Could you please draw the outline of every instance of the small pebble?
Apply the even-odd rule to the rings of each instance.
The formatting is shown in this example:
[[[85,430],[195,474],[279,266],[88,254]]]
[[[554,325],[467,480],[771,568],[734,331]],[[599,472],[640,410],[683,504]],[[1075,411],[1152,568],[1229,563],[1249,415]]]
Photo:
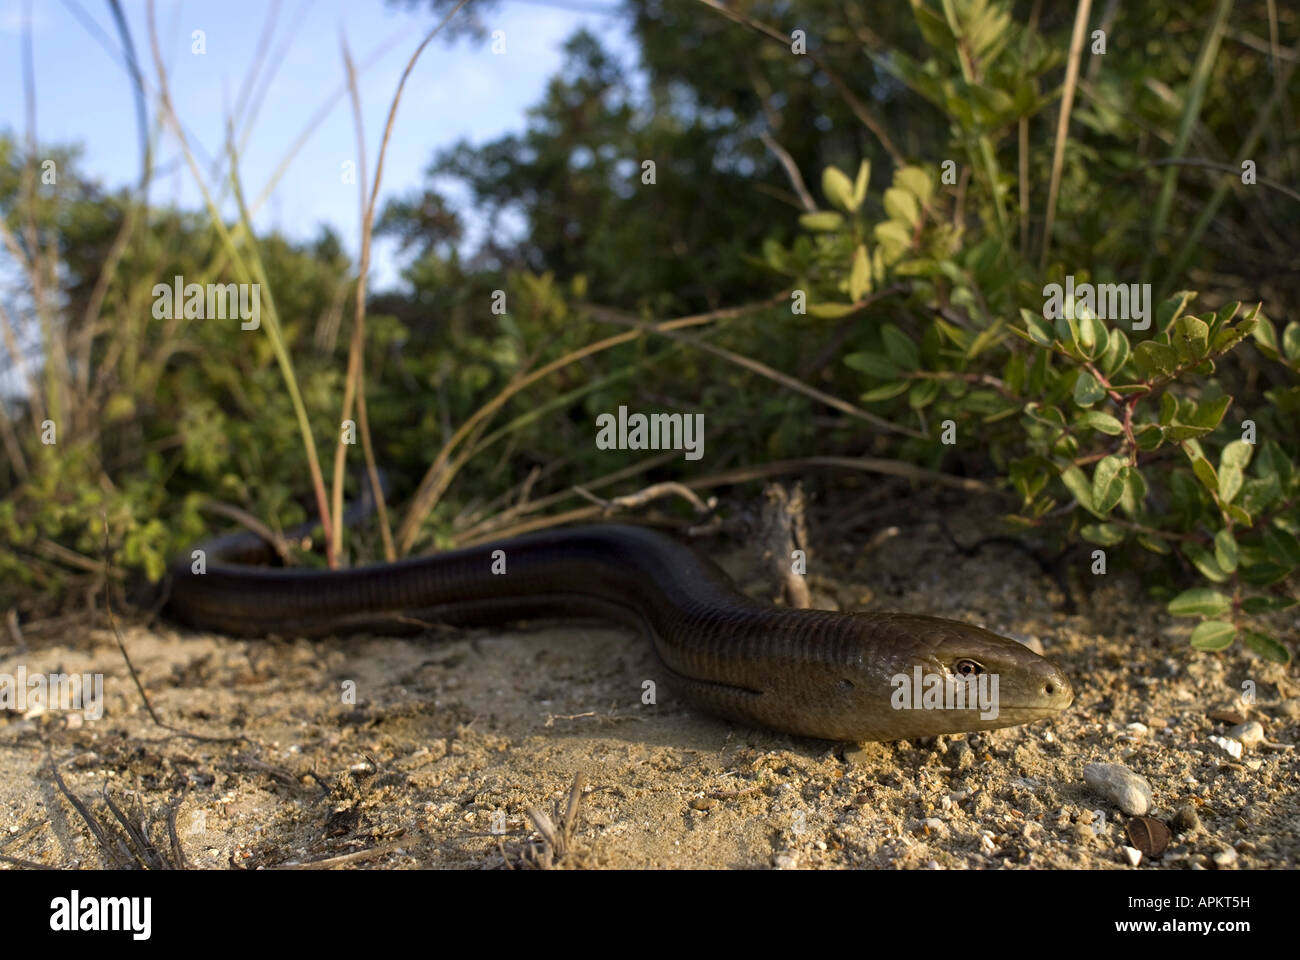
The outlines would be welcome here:
[[[1149,728],[1145,724],[1138,722],[1127,724],[1126,728],[1129,734],[1135,737],[1143,737],[1148,734]]]
[[[1190,803],[1185,803],[1178,807],[1171,820],[1171,825],[1177,833],[1182,834],[1192,833],[1199,829],[1201,824],[1195,805]]]
[[[1134,847],[1124,845],[1122,850],[1129,864],[1134,867],[1138,866],[1142,858],[1142,852]]]
[[[1259,722],[1251,720],[1235,725],[1227,731],[1227,736],[1239,741],[1246,748],[1253,747],[1264,740],[1264,728]]]
[[[1095,763],[1086,765],[1083,772],[1085,781],[1096,793],[1112,801],[1125,813],[1131,816],[1140,816],[1145,814],[1151,806],[1152,790],[1147,780],[1124,767],[1116,764]]]
[[[1242,755],[1243,747],[1241,741],[1216,735],[1211,735],[1207,740],[1217,746],[1227,754],[1235,759],[1239,759]]]
[[[692,799],[689,804],[691,808],[700,811],[707,811],[716,805],[717,801],[711,798],[706,798],[702,797]]]
[[[1230,869],[1236,864],[1238,857],[1237,851],[1229,847],[1224,850],[1214,854],[1212,858],[1214,864],[1217,869]]]
[[[1096,837],[1095,831],[1086,824],[1080,823],[1075,825],[1073,832],[1076,843],[1083,845],[1091,843]]]
[[[1245,719],[1243,715],[1235,709],[1231,708],[1222,708],[1210,711],[1207,715],[1210,719],[1229,724],[1234,725],[1243,723]]]

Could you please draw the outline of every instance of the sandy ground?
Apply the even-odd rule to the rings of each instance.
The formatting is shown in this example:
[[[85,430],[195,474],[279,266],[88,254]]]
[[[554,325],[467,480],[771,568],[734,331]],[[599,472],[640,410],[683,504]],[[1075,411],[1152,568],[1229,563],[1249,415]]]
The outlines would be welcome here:
[[[1084,783],[1083,767],[1094,762],[1121,764],[1149,781],[1155,798],[1149,815],[1176,828],[1162,857],[1143,856],[1136,869],[1295,868],[1300,854],[1300,757],[1286,746],[1300,739],[1300,688],[1285,669],[1237,648],[1224,654],[1197,654],[1185,642],[1195,621],[1170,618],[1128,573],[1091,576],[1081,556],[1072,579],[1081,612],[1065,615],[1060,591],[1021,550],[994,544],[969,558],[954,550],[933,521],[935,504],[914,497],[815,533],[812,580],[819,605],[922,612],[962,619],[1041,645],[1075,682],[1076,704],[1057,719],[988,733],[862,746],[797,738],[729,724],[674,705],[666,686],[657,705],[641,704],[642,682],[658,675],[644,639],[595,623],[537,625],[402,639],[356,637],[324,641],[241,641],[125,620],[121,636],[160,719],[194,734],[241,740],[200,740],[171,733],[152,722],[109,629],[91,625],[29,632],[26,651],[0,646],[0,673],[101,672],[105,677],[103,719],[56,711],[0,712],[0,855],[30,864],[64,868],[109,866],[153,858],[210,869],[267,868],[327,860],[326,866],[494,868],[510,865],[741,868],[1132,868],[1127,815]],[[1240,719],[1259,720],[1267,742],[1234,758],[1209,739]],[[721,540],[703,544],[756,596],[771,590],[753,577],[753,557]],[[993,531],[990,510],[947,507],[956,537],[967,544]],[[105,848],[57,785],[50,758],[69,790],[104,827]],[[548,841],[528,816],[529,808],[544,810],[555,825]],[[104,798],[147,829],[129,837]],[[580,775],[577,813],[567,824],[563,807]],[[863,547],[889,523],[901,532],[870,550]],[[1240,703],[1242,681],[1254,681],[1257,703]],[[1294,639],[1297,617],[1277,621]],[[355,703],[344,702],[347,683],[355,683]]]

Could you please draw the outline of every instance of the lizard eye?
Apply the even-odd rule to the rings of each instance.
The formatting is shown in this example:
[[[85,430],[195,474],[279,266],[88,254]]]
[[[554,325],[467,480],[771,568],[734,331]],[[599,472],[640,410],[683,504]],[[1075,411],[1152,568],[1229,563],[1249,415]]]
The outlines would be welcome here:
[[[970,659],[961,659],[954,664],[953,670],[958,676],[965,677],[974,677],[984,672],[984,668],[978,663]]]

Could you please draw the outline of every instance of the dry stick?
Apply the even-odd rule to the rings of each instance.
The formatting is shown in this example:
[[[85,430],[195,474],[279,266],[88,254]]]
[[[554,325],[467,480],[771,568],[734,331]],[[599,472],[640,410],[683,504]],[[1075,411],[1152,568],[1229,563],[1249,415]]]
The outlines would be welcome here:
[[[49,558],[74,568],[97,574],[103,574],[108,572],[104,563],[89,558],[47,538],[40,538],[35,545],[38,551],[45,554]],[[119,572],[117,576],[122,577]]]
[[[516,393],[553,372],[589,356],[642,337],[645,331],[639,329],[592,343],[568,354],[511,383],[467,419],[444,445],[422,479],[405,518],[398,531],[398,547],[401,554],[408,553],[415,540],[421,523],[453,478],[459,465],[446,469],[452,452],[478,424],[494,414]],[[659,323],[650,328],[659,332],[706,324],[769,308],[788,299],[790,291],[784,291],[771,298],[757,303],[721,309]]]
[[[586,303],[579,305],[598,319],[637,328],[647,332],[655,332],[713,354],[777,382],[788,388],[804,394],[848,415],[865,421],[885,430],[921,439],[927,438],[927,434],[901,426],[870,413],[757,361],[689,335],[664,330],[613,308]],[[884,296],[884,292],[854,304],[858,311]]]
[[[260,537],[273,548],[286,567],[294,562],[285,539],[252,514],[236,506],[207,498],[198,505],[200,509],[226,517],[239,523]]]
[[[360,172],[358,183],[362,236],[359,272],[355,287],[355,306],[353,327],[350,339],[339,435],[335,450],[331,503],[332,515],[332,551],[336,556],[341,555],[343,535],[342,526],[342,498],[346,447],[341,427],[350,417],[355,395],[360,389],[360,374],[364,363],[365,313],[364,306],[366,282],[370,255],[370,224],[368,217],[366,154],[365,133],[355,69],[344,34],[340,28],[340,49],[344,61],[357,141]],[[377,502],[384,500],[382,491],[376,484]],[[395,558],[388,556],[389,563]]]
[[[1050,248],[1062,171],[1071,110],[1078,79],[1079,67],[1092,0],[1079,0],[1068,57],[1066,75],[1059,112],[1040,263],[1040,270],[1045,269]]]
[[[105,784],[102,789],[103,799],[126,833],[128,850],[142,866],[151,869],[165,869],[165,863],[161,861],[153,844],[143,833],[113,802]]]
[[[1029,221],[1030,211],[1029,188],[1029,118],[1026,114],[1018,119],[1018,148],[1020,215],[1020,251],[1022,258],[1027,259],[1029,246]],[[1031,43],[1037,32],[1037,27],[1041,10],[1041,0],[1034,0],[1025,34],[1021,60],[1022,70],[1027,61]]]
[[[786,172],[796,192],[805,211],[814,212],[818,209],[814,200],[807,188],[797,165],[791,156],[766,130],[758,135],[761,141],[777,158]]]
[[[78,355],[77,392],[82,402],[88,402],[90,395],[90,354],[98,321],[111,279],[115,275],[117,266],[126,251],[130,237],[134,230],[137,213],[137,204],[131,204],[100,271],[83,316],[83,327],[76,345]]]
[[[153,0],[148,0],[147,13],[151,49],[159,81],[159,93],[163,116],[170,121],[192,175],[203,197],[213,228],[222,240],[224,248],[234,263],[237,276],[247,280],[250,276],[266,281],[254,248],[253,271],[237,255],[231,232],[227,230],[198,167],[171,99],[165,65],[159,48]],[[330,522],[324,481],[310,424],[296,381],[287,347],[284,343],[270,289],[266,287],[269,338],[289,394],[302,438],[327,547],[326,554],[331,568],[335,565],[335,558],[330,547]],[[227,146],[231,161],[231,182],[241,218],[252,225],[238,178],[232,130],[228,134]]]
[[[57,766],[47,745],[47,761],[52,775],[59,790],[72,805],[95,836],[103,850],[110,856],[116,867],[120,869],[124,866],[117,852],[109,842],[102,826],[81,800],[70,792],[58,771]]]
[[[12,421],[4,407],[0,402],[0,437],[3,441],[8,458],[19,481],[24,481],[29,477],[30,472],[15,431]]]
[[[0,303],[0,330],[3,334],[6,349],[19,373],[27,382],[29,399],[28,404],[32,419],[34,429],[39,432],[41,422],[45,419],[45,413],[42,396],[34,374],[29,369],[24,355],[15,335],[8,313]],[[8,242],[15,242],[0,218],[0,234]]]
[[[276,870],[312,870],[329,869],[336,866],[373,859],[401,848],[407,844],[399,841],[384,846],[371,848],[356,852],[304,863],[278,865],[268,868]]]
[[[1171,165],[1192,166],[1224,172],[1236,176],[1241,176],[1241,167],[1197,158],[1166,158],[1149,161],[1145,166],[1160,166]],[[1279,192],[1296,201],[1300,201],[1300,193],[1274,180],[1257,176],[1255,182],[1262,186],[1268,187]]]
[[[44,281],[42,249],[35,219],[35,165],[37,148],[35,90],[32,43],[31,0],[24,0],[21,44],[22,73],[26,119],[26,153],[19,184],[26,215],[22,223],[22,234],[26,240],[29,258],[26,262],[25,273],[31,285],[33,303],[41,331],[44,348],[45,400],[51,420],[60,421],[63,414],[59,378],[67,374],[66,355],[58,348],[61,340],[56,334],[49,312]]]
[[[708,514],[716,505],[716,498],[710,498],[709,504],[702,500],[688,487],[673,480],[652,485],[636,493],[609,499],[600,498],[583,487],[575,485],[572,489],[581,496],[600,507],[607,515],[621,509],[634,509],[654,500],[669,496],[679,496],[689,502],[698,514]]]
[[[183,792],[169,805],[167,819],[167,829],[173,855],[175,868],[183,870],[189,869],[190,865],[183,849],[176,827],[176,817],[180,804],[184,801],[185,792]]]
[[[297,15],[280,45],[271,56],[272,67],[259,82],[257,90],[253,94],[240,135],[239,144],[240,155],[246,150],[263,103],[274,82],[275,77],[288,58],[288,52],[306,20],[313,0],[304,0],[297,10]]]
[[[139,136],[142,140],[141,168],[134,201],[129,203],[120,228],[100,269],[83,317],[79,340],[74,348],[78,357],[76,368],[76,393],[79,405],[88,413],[92,408],[91,352],[95,335],[102,328],[99,318],[111,279],[116,275],[118,265],[125,254],[138,217],[144,207],[152,172],[152,154],[146,114],[144,79],[120,2],[110,0],[110,7],[122,41],[121,57],[133,82]]]
[[[1259,52],[1267,54],[1275,59],[1293,62],[1300,62],[1300,54],[1277,47],[1275,38],[1271,42],[1265,41],[1258,37],[1241,31],[1225,31],[1225,36],[1249,47]],[[1270,21],[1270,34],[1274,24]]]
[[[960,477],[932,470],[901,461],[864,457],[815,456],[811,457],[770,462],[749,467],[742,467],[682,482],[683,486],[695,490],[701,490],[803,471],[811,467],[834,467],[888,475],[935,483],[972,493],[995,493],[997,488],[978,480]],[[457,546],[470,546],[516,536],[534,531],[605,516],[608,511],[604,506],[587,506],[494,529],[481,526],[456,541]]]
[[[519,502],[497,514],[483,518],[482,513],[498,504],[507,502],[513,492],[522,488],[530,479],[526,479],[523,483],[495,499],[485,506],[467,527],[460,532],[460,537],[472,537],[499,527],[521,515],[534,513],[571,498],[576,493],[572,487],[535,500],[521,498]],[[680,452],[674,450],[661,453],[600,477],[582,485],[589,491],[632,477],[676,459]],[[548,472],[549,466],[538,478]]]
[[[365,335],[365,288],[369,266],[374,214],[378,191],[382,178],[387,147],[390,141],[397,111],[407,81],[424,49],[468,0],[460,0],[428,34],[410,56],[393,96],[377,158],[375,174],[367,203],[364,197],[364,176],[362,180],[363,204],[361,258],[357,286],[354,330],[349,352],[348,377],[344,400],[343,419],[347,420],[351,412],[355,382],[364,363]],[[384,493],[377,481],[377,469],[374,463],[372,446],[367,435],[363,441],[382,530],[386,556],[390,562],[397,559],[388,527]],[[334,500],[335,522],[332,534],[336,545],[341,544],[341,535],[343,446],[341,437],[336,451]],[[359,97],[356,91],[355,73],[344,46],[358,129],[361,138]],[[361,430],[368,434],[368,417],[362,417]],[[360,143],[364,151],[364,138]]]
[[[204,742],[252,742],[246,737],[241,735],[234,737],[214,737],[195,734],[162,721],[154,709],[127,651],[113,611],[109,578],[105,577],[104,597],[106,614],[120,652],[147,711],[155,724],[186,738]],[[109,531],[106,511],[101,516],[104,533],[105,568],[112,571],[109,543]]]
[[[817,53],[810,51],[806,55],[831,81],[856,117],[866,126],[900,167],[906,165],[906,159],[894,144],[881,123],[856,96],[848,86],[825,62]],[[771,26],[725,6],[717,0],[699,0],[705,5],[715,10],[734,22],[746,27],[776,42],[789,51],[791,39]]]
[[[258,33],[258,44],[253,57],[249,64],[235,101],[231,115],[232,126],[238,127],[248,105],[249,98],[266,61],[281,6],[280,0],[272,0],[267,11],[267,17]],[[214,160],[209,173],[210,178],[216,181],[221,177],[221,158],[219,154]],[[245,123],[245,132],[251,128],[251,123]],[[244,142],[241,136],[240,149],[243,150]]]
[[[1184,238],[1183,247],[1171,262],[1166,271],[1166,278],[1179,276],[1193,255],[1196,244],[1215,216],[1229,189],[1230,181],[1220,181],[1209,200],[1203,204],[1199,216]],[[1283,90],[1289,82],[1297,63],[1293,60],[1287,63],[1281,72],[1282,89],[1275,89],[1269,100],[1258,113],[1252,126],[1238,147],[1237,160],[1238,164],[1251,157],[1266,129],[1270,118],[1281,102]],[[1161,289],[1157,289],[1157,301],[1165,297],[1164,289],[1172,284],[1167,278]],[[1292,48],[1293,53],[1300,55],[1300,40]]]

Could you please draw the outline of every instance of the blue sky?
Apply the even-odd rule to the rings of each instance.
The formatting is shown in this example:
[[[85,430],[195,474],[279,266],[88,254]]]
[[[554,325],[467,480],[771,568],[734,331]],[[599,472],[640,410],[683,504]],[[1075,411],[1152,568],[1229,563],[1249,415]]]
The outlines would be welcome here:
[[[476,144],[522,128],[526,109],[541,99],[547,81],[559,67],[562,41],[583,24],[629,61],[635,54],[620,19],[591,11],[614,8],[616,0],[507,0],[483,16],[487,29],[504,31],[504,53],[467,39],[448,47],[437,39],[426,48],[407,83],[387,152],[379,203],[415,188],[435,150],[464,136]],[[375,0],[282,0],[258,89],[275,70],[240,161],[244,191],[250,202],[260,193],[313,114],[345,80],[339,33],[343,31],[358,68],[386,45],[387,49],[359,79],[370,178],[394,91],[411,53],[436,20],[426,7],[413,11]],[[111,188],[135,182],[140,169],[130,80],[114,52],[120,43],[104,0],[31,0],[38,139],[42,142],[82,144],[82,170]],[[270,0],[159,0],[154,16],[177,113],[208,157],[221,154],[228,108],[237,102],[273,4]],[[359,242],[358,187],[341,182],[342,164],[358,156],[350,99],[343,95],[300,150],[255,220],[259,231],[275,227],[297,239],[309,239],[323,222],[335,226],[355,261]],[[22,136],[24,125],[21,42],[25,0],[0,0],[0,125]],[[198,209],[202,200],[174,139],[168,135],[154,161],[162,169],[151,189],[151,199]],[[147,82],[156,83],[144,0],[123,2]],[[397,268],[386,245],[376,244],[371,289],[397,283]],[[203,30],[206,54],[192,52],[194,30]]]

